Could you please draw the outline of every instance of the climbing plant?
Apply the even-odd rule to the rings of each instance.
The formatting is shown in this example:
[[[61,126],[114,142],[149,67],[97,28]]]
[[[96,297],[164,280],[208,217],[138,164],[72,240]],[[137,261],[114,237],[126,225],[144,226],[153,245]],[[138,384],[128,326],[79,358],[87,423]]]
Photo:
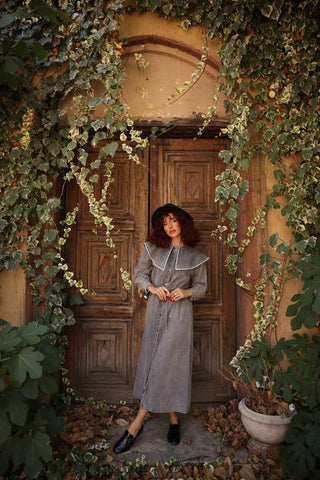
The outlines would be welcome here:
[[[305,289],[295,297],[288,311],[294,330],[304,324],[309,328],[317,325],[320,311],[320,284],[316,261],[319,255],[320,206],[319,161],[319,4],[317,0],[254,0],[189,0],[138,0],[134,2],[91,0],[72,1],[10,0],[0,6],[0,89],[2,101],[0,111],[0,270],[12,270],[19,264],[29,281],[35,307],[34,321],[47,326],[44,335],[53,344],[59,344],[62,362],[65,339],[61,334],[62,328],[75,322],[69,303],[79,303],[87,292],[86,285],[76,278],[64,259],[63,252],[77,213],[77,208],[63,215],[63,195],[68,182],[75,181],[87,200],[96,228],[104,229],[107,245],[113,249],[113,220],[109,213],[106,193],[112,183],[113,158],[117,149],[122,148],[128,155],[128,161],[139,163],[138,149],[146,147],[148,140],[134,126],[127,107],[120,98],[124,73],[121,67],[123,42],[119,37],[119,20],[124,13],[151,11],[167,18],[175,18],[186,31],[196,25],[204,26],[207,40],[218,37],[220,41],[220,91],[225,95],[225,108],[231,120],[223,132],[230,138],[230,148],[219,153],[226,167],[218,178],[217,201],[227,205],[226,217],[216,233],[230,248],[227,265],[240,287],[253,291],[256,325],[251,337],[262,334],[268,326],[275,323],[283,284],[288,276],[304,275]],[[273,166],[274,182],[264,204],[260,206],[250,224],[245,238],[239,238],[236,227],[241,204],[250,188],[245,173],[263,155]],[[273,209],[278,210],[292,233],[292,243],[281,239],[278,232],[273,232],[260,257],[261,279],[255,283],[238,275],[238,266],[258,228],[264,228],[267,214]],[[172,94],[171,101],[189,89],[205,67],[209,53],[205,42],[198,73]],[[94,186],[98,179],[98,170],[103,163],[105,174],[101,199],[94,196]],[[214,102],[203,117],[206,126],[214,114]],[[125,288],[131,288],[128,272],[121,271]],[[89,159],[86,149],[88,143],[95,147],[95,157]],[[78,288],[80,292],[68,299],[67,294],[69,287]],[[94,82],[100,82],[102,94],[95,97]],[[268,302],[265,293],[268,282],[273,288]]]

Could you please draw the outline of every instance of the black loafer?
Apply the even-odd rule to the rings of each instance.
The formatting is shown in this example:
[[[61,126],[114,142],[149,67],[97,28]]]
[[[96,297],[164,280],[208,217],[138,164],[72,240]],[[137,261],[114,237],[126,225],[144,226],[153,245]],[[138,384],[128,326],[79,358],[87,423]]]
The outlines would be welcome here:
[[[173,445],[178,445],[180,442],[180,420],[178,424],[170,424],[168,433],[167,438],[169,443]]]
[[[113,451],[117,454],[122,453],[128,450],[132,445],[135,439],[142,433],[143,429],[143,424],[135,437],[126,430],[122,436],[116,442],[113,447]]]

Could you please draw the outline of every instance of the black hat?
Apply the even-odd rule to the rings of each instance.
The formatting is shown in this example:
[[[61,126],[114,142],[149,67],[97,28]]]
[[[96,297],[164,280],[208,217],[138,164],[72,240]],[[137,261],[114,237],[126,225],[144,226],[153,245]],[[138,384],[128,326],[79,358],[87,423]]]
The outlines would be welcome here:
[[[152,215],[151,219],[152,227],[155,227],[155,223],[157,219],[157,218],[162,217],[170,213],[177,214],[182,214],[187,218],[193,223],[193,219],[191,215],[184,210],[177,206],[171,203],[168,203],[156,209]]]

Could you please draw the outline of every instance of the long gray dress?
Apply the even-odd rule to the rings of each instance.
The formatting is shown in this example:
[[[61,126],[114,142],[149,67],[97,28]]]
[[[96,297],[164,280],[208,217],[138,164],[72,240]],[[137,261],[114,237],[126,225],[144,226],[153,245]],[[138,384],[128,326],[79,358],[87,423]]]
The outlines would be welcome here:
[[[166,286],[170,292],[177,288],[190,289],[192,293],[191,297],[175,302],[161,302],[156,295],[149,295],[147,303],[146,322],[133,392],[136,397],[140,399],[140,405],[146,410],[159,413],[172,412],[188,413],[190,407],[191,395],[192,362],[193,344],[193,323],[192,300],[198,300],[205,295],[207,288],[206,256],[190,246],[179,247],[159,248],[152,244],[146,242],[135,271],[134,281],[145,291],[148,285],[152,284],[156,287]]]

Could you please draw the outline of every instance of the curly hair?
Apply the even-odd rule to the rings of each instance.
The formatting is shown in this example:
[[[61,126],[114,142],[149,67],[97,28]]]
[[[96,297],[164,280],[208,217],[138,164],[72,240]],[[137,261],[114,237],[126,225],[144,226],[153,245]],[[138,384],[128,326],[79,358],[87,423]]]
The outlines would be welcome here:
[[[154,222],[153,230],[147,239],[148,242],[154,244],[158,247],[169,247],[171,243],[171,239],[164,230],[163,226],[163,222],[164,218],[170,214],[174,215],[179,222],[181,230],[181,238],[184,244],[192,247],[196,246],[200,239],[200,235],[198,230],[195,226],[192,219],[180,212],[175,212],[167,211],[161,216],[157,217]]]

